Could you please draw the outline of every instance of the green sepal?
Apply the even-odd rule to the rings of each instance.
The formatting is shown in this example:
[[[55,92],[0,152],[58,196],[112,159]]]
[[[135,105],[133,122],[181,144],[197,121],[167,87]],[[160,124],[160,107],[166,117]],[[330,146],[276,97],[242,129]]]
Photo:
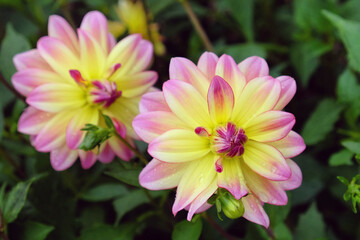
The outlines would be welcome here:
[[[221,209],[222,209],[220,200],[217,198],[215,202],[216,207],[217,211],[217,215],[220,220],[223,221],[223,219],[221,215]]]
[[[100,145],[112,136],[113,131],[109,129],[103,128],[101,128],[95,125],[90,124],[86,124],[84,128],[80,130],[87,131],[85,135],[84,139],[78,148],[87,151],[94,149],[96,147],[100,147]]]
[[[102,114],[102,118],[103,117],[106,124],[109,129],[115,129],[115,127],[112,120],[109,116]]]

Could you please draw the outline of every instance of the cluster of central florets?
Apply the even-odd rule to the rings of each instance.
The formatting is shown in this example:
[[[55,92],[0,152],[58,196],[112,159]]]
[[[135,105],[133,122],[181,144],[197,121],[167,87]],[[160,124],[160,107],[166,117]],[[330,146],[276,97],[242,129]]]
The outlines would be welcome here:
[[[107,108],[108,107],[119,97],[120,97],[122,92],[117,90],[117,86],[115,82],[110,82],[109,80],[99,81],[97,80],[92,82],[93,87],[90,91],[91,97],[92,95],[92,101],[95,103],[103,103],[103,107]]]
[[[213,147],[216,152],[220,154],[224,154],[227,157],[231,157],[229,158],[241,156],[244,152],[244,144],[245,144],[247,140],[247,136],[245,135],[245,131],[241,128],[237,128],[235,124],[234,124],[230,122],[223,126],[219,127],[215,130],[215,134],[213,138]]]
[[[83,78],[79,70],[69,70],[70,75],[75,81],[78,85],[84,89],[89,98],[89,103],[101,104],[102,107],[107,108],[113,103],[122,95],[122,91],[118,90],[115,82],[107,80],[109,78],[120,68],[121,64],[120,63],[113,65],[113,67],[109,69],[106,79],[99,81],[101,80],[96,80],[90,81]]]
[[[215,163],[215,168],[217,172],[221,173],[223,170],[223,158],[236,158],[242,156],[244,153],[245,149],[244,145],[248,139],[245,133],[244,129],[237,127],[233,122],[228,122],[227,124],[219,126],[214,129],[212,135],[203,127],[197,127],[194,132],[199,136],[208,138],[211,148],[216,155],[218,155],[217,161]]]

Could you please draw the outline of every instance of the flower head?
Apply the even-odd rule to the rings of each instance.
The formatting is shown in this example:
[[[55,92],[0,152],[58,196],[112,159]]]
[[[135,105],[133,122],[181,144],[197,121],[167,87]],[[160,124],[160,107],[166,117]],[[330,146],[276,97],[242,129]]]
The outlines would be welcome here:
[[[142,186],[152,190],[177,187],[176,199],[173,208],[174,215],[183,208],[188,210],[188,221],[192,218],[193,214],[205,210],[211,206],[206,202],[220,188],[227,189],[237,200],[241,199],[245,211],[243,216],[249,220],[265,226],[269,226],[269,219],[262,207],[263,203],[284,205],[288,202],[285,190],[295,189],[301,184],[302,176],[299,167],[290,159],[303,151],[305,147],[302,137],[291,130],[295,122],[295,116],[282,110],[295,94],[296,86],[294,79],[286,76],[275,78],[269,76],[269,69],[264,59],[257,57],[251,57],[238,64],[228,55],[222,55],[219,59],[215,54],[206,52],[201,57],[197,66],[185,58],[173,58],[170,64],[170,80],[165,83],[162,92],[152,92],[144,95],[140,103],[140,114],[134,119],[133,124],[136,133],[149,144],[149,153],[154,158],[145,168],[140,175],[140,182]]]
[[[21,116],[18,126],[20,132],[31,135],[32,143],[38,151],[51,153],[51,162],[54,170],[64,170],[71,166],[79,155],[84,169],[91,167],[97,159],[104,163],[111,162],[115,155],[125,160],[129,160],[134,155],[122,142],[114,137],[110,138],[102,145],[98,154],[91,151],[86,152],[78,148],[84,137],[85,132],[80,130],[88,123],[101,126],[105,126],[104,120],[100,117],[101,113],[110,116],[119,134],[130,142],[137,137],[132,128],[131,124],[132,120],[138,113],[138,105],[141,95],[148,91],[157,79],[156,71],[144,71],[149,65],[152,58],[153,50],[152,44],[137,34],[128,36],[116,44],[114,37],[108,32],[107,21],[104,15],[96,11],[86,14],[76,34],[70,26],[62,17],[54,15],[50,16],[48,28],[49,36],[42,37],[37,44],[37,48],[14,56],[14,63],[18,71],[12,78],[13,86],[26,97],[26,102],[30,105]]]
[[[159,27],[157,23],[148,23],[148,17],[143,5],[142,1],[138,1],[134,2],[131,0],[119,0],[118,5],[115,9],[120,22],[114,21],[109,21],[109,27],[110,31],[117,37],[123,34],[127,29],[130,34],[138,33],[141,34],[143,38],[152,41],[154,45],[154,50],[155,54],[159,55],[163,55],[165,52],[165,47],[162,42],[164,37],[160,35],[159,31]]]

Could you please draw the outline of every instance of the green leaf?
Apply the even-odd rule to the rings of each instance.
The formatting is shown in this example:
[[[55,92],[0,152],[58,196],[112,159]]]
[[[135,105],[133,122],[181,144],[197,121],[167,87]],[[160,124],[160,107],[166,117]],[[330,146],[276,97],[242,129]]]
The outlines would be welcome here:
[[[332,45],[327,44],[315,39],[314,40],[298,43],[294,45],[293,44],[290,54],[291,61],[296,71],[299,76],[303,86],[307,86],[311,76],[315,71],[319,65],[319,58],[324,54],[332,49]]]
[[[310,31],[313,29],[320,33],[325,32],[330,29],[329,25],[326,20],[321,14],[321,10],[327,8],[331,8],[331,1],[323,0],[294,0],[294,19],[297,26],[302,29],[306,31]]]
[[[345,140],[340,143],[347,149],[353,153],[360,154],[360,142],[350,141],[352,140]]]
[[[6,106],[15,99],[15,95],[11,92],[9,90],[4,84],[0,83],[0,90],[1,94],[0,97],[1,105],[0,103],[1,108],[0,108],[2,112],[5,106]],[[0,74],[1,72],[1,65],[0,67]]]
[[[32,183],[43,177],[47,175],[48,174],[44,173],[35,176],[32,178],[24,182],[20,182],[13,187],[7,196],[4,204],[3,213],[4,220],[7,224],[13,222],[17,217],[24,205],[26,200],[27,194]]]
[[[340,10],[341,16],[346,16],[347,19],[351,20],[360,21],[360,14],[359,16],[360,8],[360,0],[348,0],[342,4],[339,10]]]
[[[184,220],[176,224],[173,231],[172,236],[172,240],[195,240],[199,239],[200,236],[202,231],[202,224],[201,219],[199,219],[195,222],[190,222],[186,220]]]
[[[332,154],[329,160],[329,165],[332,166],[350,165],[353,165],[352,158],[354,154],[351,152],[345,149],[342,150],[336,153]]]
[[[360,46],[359,42],[360,36],[360,22],[346,20],[335,14],[325,10],[324,9],[323,13],[338,30],[339,31],[340,37],[346,48],[348,55],[348,59],[351,67],[356,71],[360,72]]]
[[[80,213],[83,207],[90,205],[91,204],[84,204],[76,200],[74,194],[78,192],[76,190],[72,193],[69,188],[63,183],[68,180],[72,182],[72,186],[80,184],[87,184],[87,179],[84,174],[89,174],[94,173],[92,169],[86,171],[78,171],[77,174],[73,171],[74,176],[72,178],[68,173],[71,171],[56,172],[50,169],[49,162],[45,169],[50,172],[49,176],[32,185],[31,188],[31,204],[27,204],[22,215],[35,220],[46,219],[49,224],[56,228],[51,233],[51,238],[48,237],[49,240],[56,239],[67,240],[67,239],[71,240],[78,239],[74,236],[79,230],[75,231],[78,227],[80,225],[78,217],[80,217],[74,213]],[[43,161],[48,160],[48,155],[46,158],[42,159]],[[29,216],[28,210],[30,210],[33,209]],[[21,222],[17,220],[16,223]]]
[[[347,123],[350,126],[354,129],[356,129],[358,124],[357,122],[358,118],[360,115],[360,101],[358,100],[352,102],[350,103],[349,101],[350,106],[345,110],[344,115],[345,118]]]
[[[24,229],[23,231],[21,240],[35,240],[33,239],[40,240],[45,240],[48,235],[48,234],[54,230],[54,227],[52,226],[47,225],[37,222],[29,221],[25,223]]]
[[[229,45],[222,48],[224,49],[217,49],[217,52],[220,53],[224,52],[225,53],[232,56],[236,62],[240,62],[246,58],[252,56],[259,56],[265,58],[266,58],[266,52],[264,47],[258,44],[252,43],[245,43],[247,44],[243,44]]]
[[[351,103],[355,100],[360,98],[360,86],[357,81],[357,79],[355,75],[350,69],[346,69],[340,76],[338,79],[337,86],[336,91],[337,89],[337,96],[339,101],[342,102],[347,102]]]
[[[6,80],[10,83],[10,78],[16,71],[15,67],[13,63],[13,56],[19,53],[30,49],[30,45],[27,39],[22,35],[14,30],[13,26],[9,23],[6,27],[6,35],[1,43],[0,54],[0,71]],[[3,85],[5,84],[0,84],[0,90],[1,94],[0,97],[1,105],[2,109],[16,97]]]
[[[300,187],[292,191],[291,192],[291,198],[292,206],[303,204],[313,200],[316,196],[324,187],[324,182],[325,182],[324,178],[327,177],[327,169],[322,166],[317,159],[315,159],[309,154],[304,153],[297,157],[297,163],[302,171],[303,175],[303,181]]]
[[[7,24],[6,29],[6,34],[4,39],[2,42],[0,52],[0,69],[2,73],[7,81],[10,81],[11,76],[16,72],[16,70],[12,60],[14,55],[18,53],[23,52],[30,49],[30,45],[28,41],[24,36],[19,33],[16,32],[11,24]]]
[[[269,240],[269,237],[264,227],[257,224],[247,224],[246,229],[246,234],[244,240]]]
[[[152,191],[147,193],[151,196],[149,196],[144,192],[148,190],[142,189],[138,189],[140,190],[135,190],[129,193],[124,196],[113,201],[113,205],[117,214],[116,224],[117,223],[118,223],[125,214],[130,211],[143,204],[148,203],[150,202],[150,198],[148,197],[155,198],[165,193],[165,191]]]
[[[128,224],[123,224],[117,227],[109,226],[111,225],[100,224],[85,230],[81,233],[79,240],[129,240],[133,240],[136,232],[136,226],[133,222]]]
[[[276,225],[273,229],[274,234],[276,238],[276,240],[291,240],[292,238],[292,234],[288,227],[283,223],[279,223],[281,224]]]
[[[293,206],[303,204],[310,201],[323,189],[324,185],[319,179],[312,179],[302,183],[301,187],[297,189],[292,192],[293,198]]]
[[[130,185],[137,187],[141,187],[139,183],[139,175],[142,169],[117,169],[116,171],[106,172],[105,173],[105,174],[115,178],[116,179]]]
[[[316,205],[314,202],[307,211],[307,212],[300,216],[298,225],[297,226],[295,230],[295,233],[296,239],[309,239],[313,240],[321,238],[326,236],[325,231],[325,224],[323,220],[322,216],[317,209]],[[311,231],[311,229],[316,229],[316,231]]]
[[[302,132],[302,135],[307,145],[312,145],[316,144],[324,139],[328,133],[330,133],[339,117],[343,107],[335,102],[334,100],[330,99],[323,99],[318,105],[310,117],[306,122]]]
[[[253,23],[254,1],[252,0],[241,1],[237,0],[224,0],[222,1],[217,1],[218,5],[220,5],[219,7],[230,12],[234,19],[236,20],[247,40],[248,41],[252,42],[254,39]]]
[[[285,220],[289,213],[290,212],[291,204],[290,197],[288,203],[284,206],[280,206],[272,205],[268,204],[264,205],[264,208],[269,217],[272,228],[273,227],[277,226],[278,224],[282,224]]]
[[[128,191],[126,187],[120,184],[116,183],[107,183],[105,184],[99,185],[86,191],[86,192],[82,194],[81,198],[88,201],[95,202],[101,201],[105,201],[118,197],[122,196],[128,193]]]
[[[16,185],[10,192],[7,197],[6,200],[4,208],[4,220],[6,223],[10,223],[14,221],[17,217],[23,207],[25,203],[28,191],[31,185],[32,181],[27,181],[25,182],[21,182]]]
[[[0,14],[2,18],[3,22],[1,23],[7,23],[5,22],[11,23],[14,28],[18,32],[20,33],[27,38],[32,38],[32,40],[38,39],[39,30],[39,26],[33,20],[31,15],[29,14],[24,14],[24,9],[26,12],[26,9],[28,5],[21,3],[20,7],[23,8],[19,11],[9,11],[8,7],[7,9],[3,8],[3,9],[0,8],[1,12]]]

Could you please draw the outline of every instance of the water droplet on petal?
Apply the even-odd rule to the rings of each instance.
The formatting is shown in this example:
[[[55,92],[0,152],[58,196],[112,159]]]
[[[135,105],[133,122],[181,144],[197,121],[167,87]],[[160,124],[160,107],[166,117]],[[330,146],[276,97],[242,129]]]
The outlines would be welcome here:
[[[202,183],[204,180],[203,174],[202,173],[199,177],[199,183]]]

